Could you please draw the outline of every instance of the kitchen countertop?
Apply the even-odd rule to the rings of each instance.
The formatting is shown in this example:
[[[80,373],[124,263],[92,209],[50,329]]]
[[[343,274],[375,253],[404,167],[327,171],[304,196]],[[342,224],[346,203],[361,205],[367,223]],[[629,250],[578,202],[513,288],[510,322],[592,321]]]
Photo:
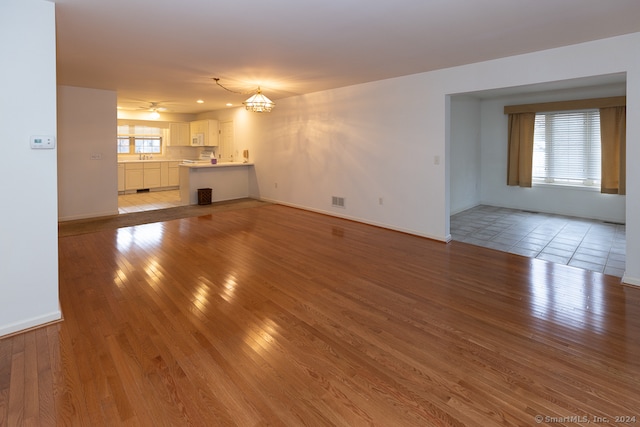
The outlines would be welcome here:
[[[196,163],[180,163],[179,166],[190,168],[198,169],[203,168],[213,168],[228,167],[249,166],[253,166],[253,163],[226,162],[223,162],[214,164],[202,162],[198,162]]]
[[[162,162],[177,162],[179,163],[183,161],[182,159],[162,159],[158,158],[160,159],[146,159],[144,160],[134,159],[118,160],[117,163],[143,163]]]

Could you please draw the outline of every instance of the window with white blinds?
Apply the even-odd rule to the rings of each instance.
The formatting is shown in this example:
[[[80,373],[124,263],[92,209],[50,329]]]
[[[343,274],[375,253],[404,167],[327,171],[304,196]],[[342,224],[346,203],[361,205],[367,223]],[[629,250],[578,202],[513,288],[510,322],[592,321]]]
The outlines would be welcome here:
[[[539,113],[536,114],[534,137],[533,170],[533,185],[543,183],[549,184],[581,186],[599,188],[601,178],[600,119],[598,110],[582,110],[584,111]]]
[[[160,154],[162,151],[162,139],[163,129],[159,128],[139,125],[118,125],[117,154]]]

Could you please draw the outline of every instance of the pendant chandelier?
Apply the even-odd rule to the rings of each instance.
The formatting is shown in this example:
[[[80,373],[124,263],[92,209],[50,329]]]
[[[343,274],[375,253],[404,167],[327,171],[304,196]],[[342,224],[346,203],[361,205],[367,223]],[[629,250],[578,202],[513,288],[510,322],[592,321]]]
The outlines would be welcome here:
[[[268,98],[264,95],[263,95],[260,87],[258,87],[254,94],[243,103],[246,109],[246,110],[258,113],[266,112],[270,112],[276,104]],[[219,83],[219,78],[213,78],[213,79],[217,85],[230,92],[238,94],[245,94],[247,93],[239,92],[235,91],[228,88]]]
[[[261,112],[270,112],[275,105],[276,104],[262,94],[259,86],[257,92],[244,102],[243,104],[247,110],[260,113]]]

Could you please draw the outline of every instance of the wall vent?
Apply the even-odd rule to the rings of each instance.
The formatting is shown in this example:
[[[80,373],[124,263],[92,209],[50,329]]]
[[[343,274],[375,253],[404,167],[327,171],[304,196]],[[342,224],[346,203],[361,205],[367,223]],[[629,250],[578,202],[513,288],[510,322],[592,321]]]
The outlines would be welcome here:
[[[335,207],[345,208],[345,198],[343,197],[332,196],[332,206]]]

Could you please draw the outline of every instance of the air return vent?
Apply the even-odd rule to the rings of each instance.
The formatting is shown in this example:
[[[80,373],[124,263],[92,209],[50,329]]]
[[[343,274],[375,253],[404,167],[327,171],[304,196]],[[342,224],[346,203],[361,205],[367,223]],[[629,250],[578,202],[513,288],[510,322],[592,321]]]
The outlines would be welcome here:
[[[345,208],[345,198],[343,197],[332,196],[332,206],[335,207]]]

